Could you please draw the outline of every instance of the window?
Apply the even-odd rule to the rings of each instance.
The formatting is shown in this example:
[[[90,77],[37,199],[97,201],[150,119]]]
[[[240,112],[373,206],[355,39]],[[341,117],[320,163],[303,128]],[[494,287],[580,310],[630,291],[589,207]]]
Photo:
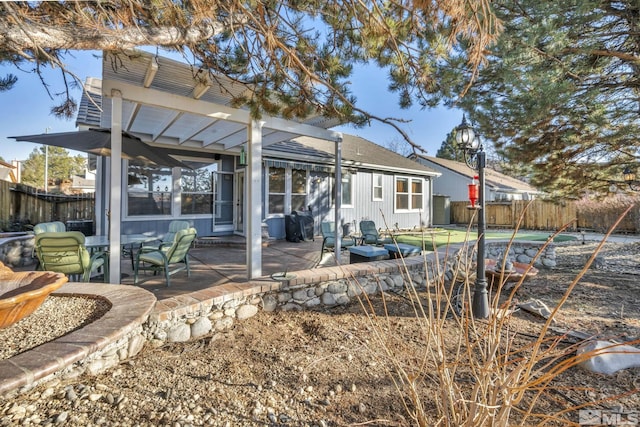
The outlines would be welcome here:
[[[353,174],[346,173],[342,175],[342,206],[353,206]]]
[[[382,201],[383,199],[383,175],[379,174],[373,174],[372,177],[372,200],[377,201]]]
[[[127,179],[128,183],[127,188],[127,213],[131,216],[158,215],[171,215],[173,186],[172,183],[172,169],[147,166],[130,165],[128,167]]]
[[[423,209],[423,196],[424,198],[423,189],[423,179],[419,178],[396,177],[395,196],[395,211],[417,211]]]
[[[211,214],[213,211],[213,206],[216,194],[215,179],[218,168],[218,164],[213,164],[194,170],[183,169],[181,176],[181,212],[183,215],[196,214]]]
[[[354,202],[353,197],[353,183],[354,181],[353,176],[356,174],[347,173],[343,173],[341,177],[342,184],[341,191],[341,207],[352,207]],[[330,202],[332,206],[335,204],[335,194],[336,190],[335,185],[335,174],[332,179],[333,186],[332,190],[330,194]]]
[[[283,168],[268,168],[268,186],[269,190],[268,211],[271,214],[283,214],[285,210],[286,182],[286,170]]]
[[[304,170],[292,170],[291,176],[292,176],[291,183],[292,181],[291,200],[291,210],[301,211],[305,209],[307,197],[307,172]]]
[[[268,214],[283,214],[295,210],[300,211],[305,209],[307,205],[307,170],[276,168],[271,166],[268,170]]]

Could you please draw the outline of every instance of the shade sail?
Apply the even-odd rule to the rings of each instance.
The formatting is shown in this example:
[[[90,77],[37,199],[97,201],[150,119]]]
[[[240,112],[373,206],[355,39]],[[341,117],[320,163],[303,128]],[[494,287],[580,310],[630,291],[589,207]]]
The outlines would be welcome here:
[[[96,128],[82,131],[16,136],[9,137],[21,141],[26,141],[46,145],[62,147],[67,149],[89,153],[100,156],[111,156],[111,129]],[[153,147],[143,142],[140,138],[123,131],[122,136],[122,157],[137,163],[160,166],[191,168],[187,165],[174,158],[163,149],[158,147]]]

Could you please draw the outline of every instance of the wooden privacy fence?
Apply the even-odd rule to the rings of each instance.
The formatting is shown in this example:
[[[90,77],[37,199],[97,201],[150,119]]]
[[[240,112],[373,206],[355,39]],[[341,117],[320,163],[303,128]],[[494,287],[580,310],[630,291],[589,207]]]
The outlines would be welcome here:
[[[94,220],[95,197],[93,193],[70,195],[44,193],[38,189],[20,184],[16,184],[5,181],[0,181],[0,231],[21,231],[14,229],[27,224],[34,225],[41,222],[58,221],[66,222],[72,220]]]
[[[578,212],[573,202],[565,202],[557,203],[538,199],[530,201],[487,202],[485,218],[487,227],[504,228],[515,228],[524,211],[524,216],[520,225],[520,229],[543,230],[558,230],[566,224],[571,223],[567,230],[575,231],[578,227]],[[469,202],[451,202],[451,223],[456,224],[469,224],[474,216],[474,223],[477,223],[476,211],[468,208]]]

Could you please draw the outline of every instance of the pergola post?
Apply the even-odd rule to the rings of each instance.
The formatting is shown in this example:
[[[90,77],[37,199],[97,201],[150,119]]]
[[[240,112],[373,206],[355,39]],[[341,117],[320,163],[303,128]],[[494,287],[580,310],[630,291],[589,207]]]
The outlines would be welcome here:
[[[121,234],[121,197],[122,155],[122,93],[116,89],[111,92],[112,111],[111,120],[111,148],[110,175],[109,183],[110,187],[109,193],[108,232],[110,245],[109,250],[109,283],[119,284],[121,280],[121,268],[120,264],[121,252],[120,238]]]
[[[253,279],[262,276],[262,187],[262,123],[252,119],[247,128],[248,132],[248,158],[246,176],[245,181],[247,189],[247,203],[245,205],[243,222],[247,225],[247,237],[246,254],[248,274],[248,279]]]

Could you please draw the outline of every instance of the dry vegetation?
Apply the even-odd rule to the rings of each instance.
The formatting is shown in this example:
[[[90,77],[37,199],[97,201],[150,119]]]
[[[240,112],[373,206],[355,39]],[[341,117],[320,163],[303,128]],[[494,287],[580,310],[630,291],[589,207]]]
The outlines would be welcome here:
[[[367,425],[390,426],[441,425],[531,425],[547,421],[549,425],[578,423],[578,408],[611,408],[620,405],[634,411],[640,404],[636,391],[640,383],[640,369],[631,369],[606,377],[574,367],[577,340],[561,331],[574,330],[603,338],[634,342],[640,338],[640,301],[632,291],[639,273],[635,261],[639,244],[607,244],[601,251],[598,269],[587,268],[552,323],[521,310],[507,317],[476,320],[467,314],[458,317],[446,303],[451,284],[442,283],[424,291],[408,290],[399,294],[388,293],[349,306],[305,312],[263,312],[225,332],[214,334],[195,342],[167,345],[158,349],[148,349],[133,360],[97,377],[82,377],[39,388],[23,396],[0,404],[1,425],[64,420],[73,424],[132,425],[267,425],[318,426]],[[536,298],[556,308],[598,245],[573,244],[558,247],[558,269],[544,270],[517,289],[511,299],[504,294],[495,304],[511,308],[519,301]]]

